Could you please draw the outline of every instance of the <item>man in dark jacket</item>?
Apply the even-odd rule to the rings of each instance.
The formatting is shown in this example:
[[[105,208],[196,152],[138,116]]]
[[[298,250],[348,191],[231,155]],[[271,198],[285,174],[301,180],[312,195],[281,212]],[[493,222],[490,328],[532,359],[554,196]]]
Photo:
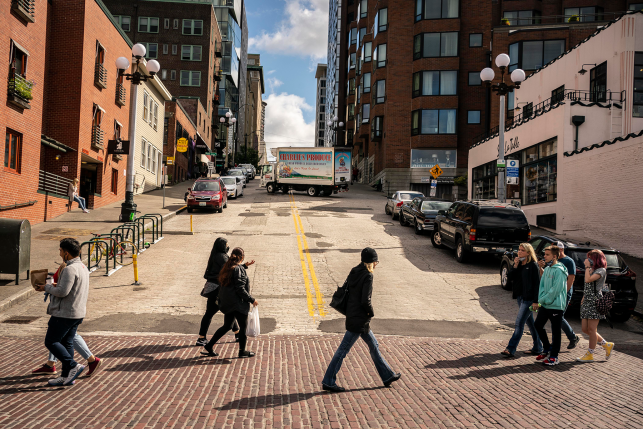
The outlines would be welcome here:
[[[373,271],[378,262],[377,252],[371,248],[364,248],[361,254],[361,263],[352,269],[347,279],[348,297],[345,326],[347,331],[339,347],[335,353],[329,365],[322,382],[322,389],[334,392],[341,392],[346,390],[336,384],[336,376],[341,367],[343,360],[359,337],[365,341],[369,348],[370,353],[377,370],[385,386],[389,385],[401,377],[401,373],[395,373],[381,355],[377,341],[373,333],[370,329],[370,321],[374,314],[371,300],[373,284]]]

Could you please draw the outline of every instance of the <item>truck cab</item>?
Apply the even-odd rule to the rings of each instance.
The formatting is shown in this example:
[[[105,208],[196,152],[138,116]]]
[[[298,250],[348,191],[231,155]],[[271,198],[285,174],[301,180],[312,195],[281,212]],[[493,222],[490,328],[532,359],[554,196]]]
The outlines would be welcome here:
[[[260,166],[261,170],[260,175],[261,173],[260,180],[260,186],[262,187],[266,187],[266,183],[267,183],[274,180],[274,175],[273,173],[276,167],[276,163],[271,163],[269,164]]]

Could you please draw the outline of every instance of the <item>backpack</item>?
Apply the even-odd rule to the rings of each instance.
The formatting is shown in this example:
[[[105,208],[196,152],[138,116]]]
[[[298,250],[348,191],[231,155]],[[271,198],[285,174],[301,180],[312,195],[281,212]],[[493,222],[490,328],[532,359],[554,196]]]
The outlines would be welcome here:
[[[336,292],[333,295],[330,305],[333,308],[343,315],[346,315],[349,294],[348,285],[348,280],[347,278],[342,286],[337,288]]]

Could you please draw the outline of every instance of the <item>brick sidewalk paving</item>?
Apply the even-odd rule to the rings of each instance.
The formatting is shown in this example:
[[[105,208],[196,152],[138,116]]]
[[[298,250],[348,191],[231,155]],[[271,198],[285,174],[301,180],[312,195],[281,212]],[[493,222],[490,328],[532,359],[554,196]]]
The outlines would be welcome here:
[[[495,341],[431,339],[383,336],[379,338],[383,354],[393,368],[403,373],[403,378],[389,389],[382,387],[364,344],[360,340],[347,358],[337,382],[350,390],[340,394],[322,393],[320,384],[325,368],[342,337],[337,335],[317,336],[265,336],[249,342],[249,349],[257,351],[257,358],[236,359],[237,344],[229,342],[216,347],[219,358],[202,357],[189,336],[105,337],[85,337],[92,351],[105,360],[105,366],[91,379],[81,378],[73,388],[50,388],[45,385],[48,376],[34,376],[29,373],[46,359],[42,338],[2,337],[3,349],[0,361],[0,427],[7,428],[306,428],[386,428],[587,427],[608,428],[643,427],[643,408],[638,390],[641,384],[643,348],[617,348],[610,361],[576,365],[572,360],[583,351],[561,354],[561,365],[547,369],[527,356],[507,361],[499,355],[505,344]]]

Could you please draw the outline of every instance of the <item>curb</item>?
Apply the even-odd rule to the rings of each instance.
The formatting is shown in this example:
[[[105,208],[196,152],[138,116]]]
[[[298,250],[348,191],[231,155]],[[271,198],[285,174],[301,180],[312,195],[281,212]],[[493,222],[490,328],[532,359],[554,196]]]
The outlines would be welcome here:
[[[5,311],[17,304],[26,300],[30,297],[38,292],[33,287],[29,286],[6,299],[0,302],[0,313]]]

